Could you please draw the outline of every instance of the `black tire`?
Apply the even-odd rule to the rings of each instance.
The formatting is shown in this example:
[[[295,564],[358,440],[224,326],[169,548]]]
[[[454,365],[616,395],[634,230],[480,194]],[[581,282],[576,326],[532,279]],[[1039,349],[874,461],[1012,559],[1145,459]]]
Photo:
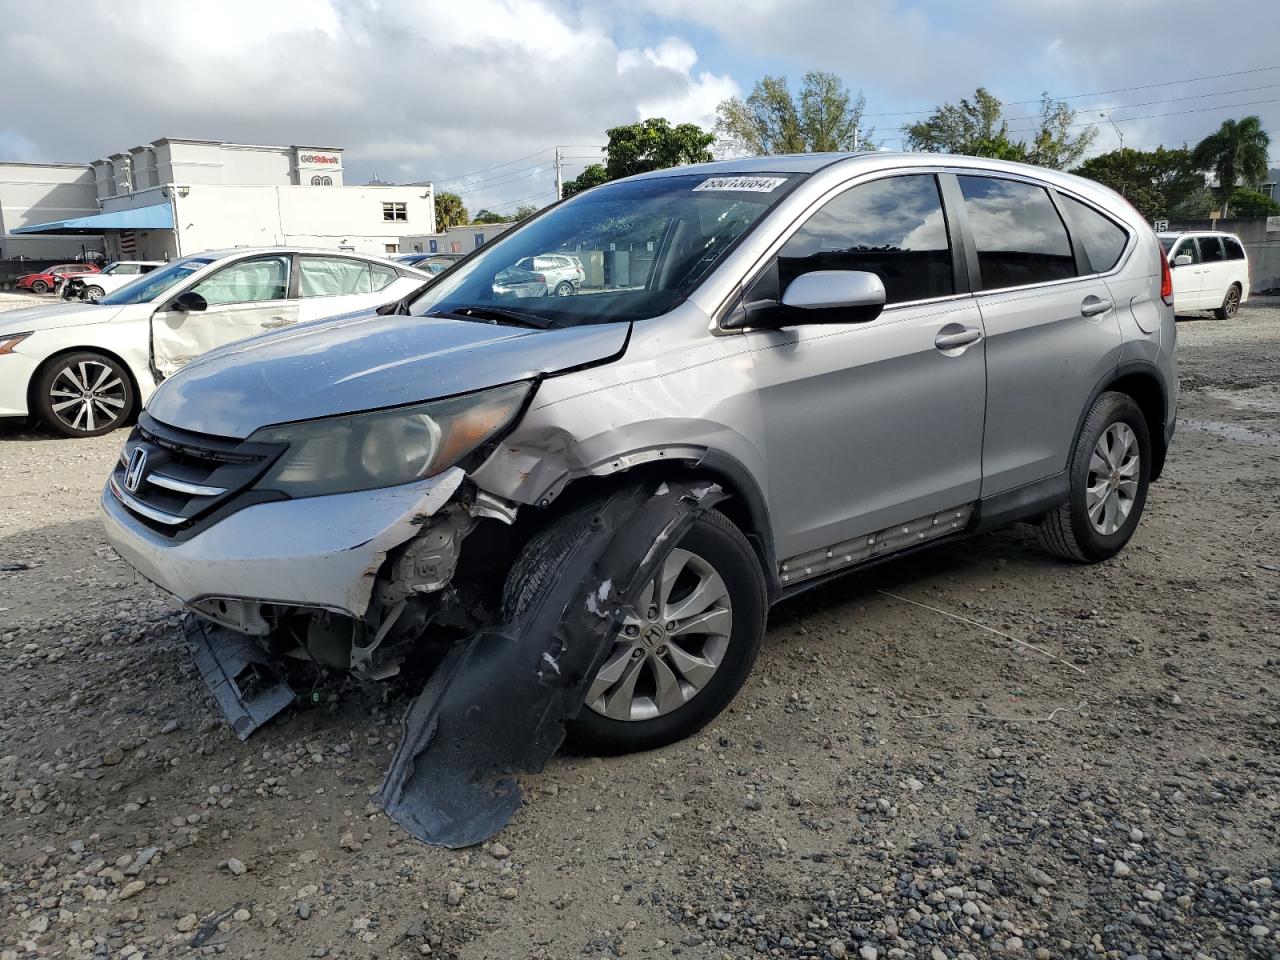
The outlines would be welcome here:
[[[568,281],[561,281],[555,288],[554,295],[559,297],[572,296],[575,292],[574,285]]]
[[[1116,555],[1131,538],[1141,518],[1148,492],[1152,459],[1149,433],[1145,417],[1135,401],[1128,395],[1116,392],[1106,392],[1097,398],[1083,422],[1068,468],[1069,494],[1066,502],[1042,518],[1039,528],[1040,541],[1047,550],[1061,558],[1084,563],[1100,562]],[[1138,456],[1137,487],[1127,516],[1115,531],[1108,534],[1099,530],[1090,518],[1086,496],[1091,471],[1090,463],[1099,440],[1113,425],[1121,423],[1128,426],[1135,436]]]
[[[1216,318],[1222,320],[1230,319],[1238,312],[1242,290],[1238,284],[1232,284],[1226,292],[1222,306],[1213,311]]]
[[[36,280],[32,283],[31,288],[32,292],[36,294],[44,294],[49,290],[49,286],[44,280]]]
[[[763,637],[767,607],[764,577],[754,551],[738,528],[719,511],[709,510],[697,517],[678,543],[670,545],[694,551],[712,565],[727,587],[733,611],[728,644],[719,666],[706,685],[679,708],[651,719],[630,721],[610,719],[585,706],[568,727],[569,743],[576,750],[600,754],[617,754],[654,749],[692,735],[721,713],[745,683],[759,650]],[[563,560],[582,536],[590,535],[589,526],[594,510],[588,507],[556,520],[528,543],[509,573],[504,593],[503,619],[510,619],[526,609],[559,573]]]
[[[85,288],[82,294],[82,299],[89,302],[96,303],[105,295],[105,291],[100,286],[94,285],[90,285]]]
[[[65,437],[81,438],[103,435],[126,424],[135,413],[136,393],[128,371],[116,359],[91,351],[79,351],[60,356],[45,364],[36,375],[33,391],[33,408],[40,421],[53,431]],[[81,364],[92,374],[87,378],[96,382],[104,367],[110,370],[99,390],[100,401],[88,404],[89,410],[82,418],[75,416],[81,411],[75,406],[55,410],[55,405],[66,402],[75,391],[75,381],[86,379],[81,373]],[[107,420],[108,409],[116,415]],[[75,380],[69,384],[68,375]],[[89,426],[91,414],[93,426]]]

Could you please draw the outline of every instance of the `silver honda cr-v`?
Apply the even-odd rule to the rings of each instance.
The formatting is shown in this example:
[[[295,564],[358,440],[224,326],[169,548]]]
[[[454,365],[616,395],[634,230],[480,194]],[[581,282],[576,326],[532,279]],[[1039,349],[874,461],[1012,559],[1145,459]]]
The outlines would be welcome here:
[[[948,155],[822,154],[741,160],[659,171],[590,189],[523,222],[395,306],[264,335],[206,355],[160,385],[128,440],[101,499],[108,537],[121,557],[196,613],[193,630],[238,641],[240,652],[212,651],[229,679],[258,652],[274,663],[338,668],[369,679],[435,668],[450,649],[486,634],[533,645],[530,669],[544,689],[562,683],[576,702],[559,710],[572,735],[602,751],[648,748],[690,734],[725,708],[750,672],[771,603],[863,565],[1017,521],[1036,523],[1045,547],[1069,561],[1105,561],[1127,544],[1164,462],[1176,419],[1175,334],[1170,274],[1155,234],[1130,205],[1094,182],[1034,167]],[[579,295],[511,298],[495,278],[512,265],[547,252],[574,256],[584,265]],[[493,668],[488,684],[518,700],[523,667]],[[502,645],[466,661],[495,663]]]

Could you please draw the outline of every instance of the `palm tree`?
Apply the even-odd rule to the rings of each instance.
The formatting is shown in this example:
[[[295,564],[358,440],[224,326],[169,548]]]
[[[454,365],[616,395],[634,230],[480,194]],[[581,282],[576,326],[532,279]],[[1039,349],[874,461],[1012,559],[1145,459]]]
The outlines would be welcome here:
[[[1219,129],[1201,141],[1193,150],[1193,161],[1200,170],[1213,170],[1218,177],[1222,200],[1222,216],[1226,217],[1229,198],[1241,178],[1247,183],[1260,182],[1266,175],[1270,139],[1258,116],[1251,115],[1238,120],[1225,120]]]

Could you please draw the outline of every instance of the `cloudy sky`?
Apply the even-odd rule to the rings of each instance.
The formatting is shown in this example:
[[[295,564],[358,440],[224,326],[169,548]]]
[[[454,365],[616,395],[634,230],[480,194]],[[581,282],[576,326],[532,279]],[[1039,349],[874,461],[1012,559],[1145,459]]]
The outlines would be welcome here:
[[[1197,0],[978,0],[968,3],[883,0],[221,0],[217,3],[80,1],[71,24],[51,23],[50,7],[27,0],[0,0],[0,88],[7,94],[0,118],[0,160],[84,162],[164,136],[346,147],[346,182],[430,180],[462,194],[468,207],[511,210],[520,202],[544,203],[553,198],[552,147],[565,146],[567,177],[597,156],[607,127],[654,115],[711,126],[718,101],[747,91],[765,73],[798,79],[808,69],[832,70],[865,95],[877,142],[889,150],[901,146],[901,125],[984,84],[1005,101],[1012,130],[1022,131],[1041,91],[1070,99],[1082,124],[1099,123],[1096,149],[1135,146],[1194,142],[1226,118],[1258,113],[1273,136],[1272,164],[1280,166],[1280,56],[1274,0],[1236,0],[1210,8]]]

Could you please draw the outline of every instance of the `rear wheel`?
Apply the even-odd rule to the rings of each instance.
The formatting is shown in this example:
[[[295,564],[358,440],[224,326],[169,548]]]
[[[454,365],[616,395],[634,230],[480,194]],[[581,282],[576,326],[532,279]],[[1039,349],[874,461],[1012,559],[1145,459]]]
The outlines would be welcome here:
[[[1225,296],[1222,306],[1214,310],[1215,318],[1224,320],[1235,316],[1239,309],[1242,292],[1239,284],[1232,284]]]
[[[1138,524],[1145,505],[1150,475],[1151,449],[1146,419],[1134,400],[1126,394],[1106,391],[1095,402],[1084,420],[1068,469],[1070,489],[1067,502],[1043,518],[1039,529],[1042,545],[1060,557],[1081,562],[1097,562],[1114,556],[1127,544]]]
[[[94,285],[90,285],[85,288],[83,295],[83,299],[94,303],[98,302],[100,298],[104,296],[105,291],[100,286]]]
[[[764,580],[755,553],[739,530],[722,514],[712,509],[697,517],[678,542],[667,546],[654,579],[635,588],[626,605],[632,610],[617,633],[607,641],[610,649],[587,693],[583,709],[568,729],[574,745],[599,753],[622,753],[656,748],[691,735],[712,720],[729,704],[748,676],[762,641],[766,610]],[[562,518],[529,543],[513,568],[507,583],[504,609],[511,617],[527,607],[560,567],[560,560],[577,541],[568,528],[589,521],[590,511]]]
[[[572,283],[568,281],[561,281],[555,288],[554,295],[562,297],[574,295],[575,289]]]
[[[38,374],[35,387],[34,406],[39,419],[57,433],[69,437],[88,437],[102,435],[124,424],[133,413],[135,395],[129,375],[115,359],[93,352],[83,351],[56,358]]]
[[[45,294],[49,289],[49,285],[43,280],[39,280],[32,281],[31,288],[32,292],[38,294]]]

